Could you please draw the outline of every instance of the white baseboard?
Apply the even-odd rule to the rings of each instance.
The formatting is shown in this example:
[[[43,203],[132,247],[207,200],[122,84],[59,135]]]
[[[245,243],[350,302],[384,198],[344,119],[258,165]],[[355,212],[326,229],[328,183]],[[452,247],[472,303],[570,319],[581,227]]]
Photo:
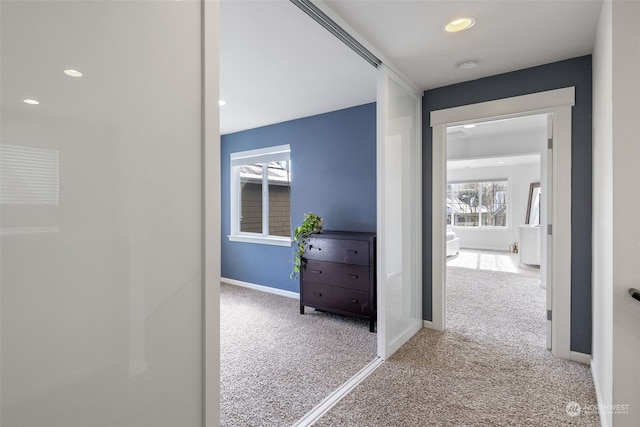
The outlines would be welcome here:
[[[478,247],[468,246],[462,247],[461,245],[460,249],[463,250],[467,249],[468,250],[480,250],[496,252],[503,252],[510,253],[508,249],[508,246],[507,248],[500,246],[488,246]]]
[[[591,365],[592,356],[591,355],[578,352],[571,351],[570,354],[570,360],[584,364],[589,365]]]
[[[242,287],[283,296],[292,298],[299,299],[299,293],[283,290],[267,286],[250,283],[233,279],[221,277],[220,281],[229,284]]]
[[[424,320],[423,321],[423,327],[425,328],[434,329],[432,321]]]

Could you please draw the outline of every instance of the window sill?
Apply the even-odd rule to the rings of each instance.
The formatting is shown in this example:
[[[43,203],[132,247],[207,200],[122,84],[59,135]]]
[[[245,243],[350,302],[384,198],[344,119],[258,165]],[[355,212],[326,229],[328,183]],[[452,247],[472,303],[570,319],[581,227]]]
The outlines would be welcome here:
[[[464,227],[466,226],[447,226],[448,229],[451,229],[455,231],[510,231],[511,227],[507,226],[503,227],[487,226],[480,227],[474,226]]]
[[[238,235],[228,235],[229,241],[259,244],[279,246],[284,246],[291,247],[291,238],[286,237],[266,236],[260,236]]]

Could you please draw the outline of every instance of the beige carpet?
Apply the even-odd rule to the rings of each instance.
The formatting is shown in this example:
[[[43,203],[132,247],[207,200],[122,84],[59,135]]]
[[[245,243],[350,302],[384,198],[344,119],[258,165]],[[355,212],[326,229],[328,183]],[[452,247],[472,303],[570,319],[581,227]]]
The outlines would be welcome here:
[[[519,274],[448,267],[448,329],[445,333],[423,329],[393,356],[317,422],[316,426],[560,426],[568,425],[599,426],[598,414],[593,410],[596,400],[588,366],[552,357],[545,347],[545,295],[538,285],[538,279]],[[577,402],[582,410],[579,414],[566,410],[570,402]]]
[[[298,300],[221,283],[221,426],[290,426],[312,409],[334,390],[349,379],[372,360],[376,354],[376,333],[369,333],[368,322],[320,312],[307,308],[305,315],[300,315]]]

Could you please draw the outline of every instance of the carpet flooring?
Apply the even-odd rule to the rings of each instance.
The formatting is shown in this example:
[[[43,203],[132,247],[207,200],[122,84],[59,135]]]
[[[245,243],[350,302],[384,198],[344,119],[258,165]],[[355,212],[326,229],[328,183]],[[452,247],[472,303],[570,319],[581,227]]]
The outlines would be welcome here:
[[[599,418],[595,409],[596,397],[588,366],[554,357],[545,349],[545,292],[539,287],[537,278],[519,274],[454,267],[449,267],[447,292],[448,328],[445,332],[423,329],[319,420],[314,426],[565,426],[599,426]]]
[[[376,334],[369,332],[369,322],[320,312],[307,308],[305,315],[300,315],[298,300],[222,283],[221,288],[221,411],[220,420],[222,426],[291,426],[332,392],[363,368],[376,356]]]

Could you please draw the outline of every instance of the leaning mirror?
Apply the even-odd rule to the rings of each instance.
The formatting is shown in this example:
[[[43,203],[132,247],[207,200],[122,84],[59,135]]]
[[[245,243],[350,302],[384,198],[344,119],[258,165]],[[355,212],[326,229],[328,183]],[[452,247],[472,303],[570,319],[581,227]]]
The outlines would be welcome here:
[[[526,224],[535,225],[540,225],[540,199],[541,193],[540,182],[536,183],[531,183],[530,186],[528,202],[526,217]]]

